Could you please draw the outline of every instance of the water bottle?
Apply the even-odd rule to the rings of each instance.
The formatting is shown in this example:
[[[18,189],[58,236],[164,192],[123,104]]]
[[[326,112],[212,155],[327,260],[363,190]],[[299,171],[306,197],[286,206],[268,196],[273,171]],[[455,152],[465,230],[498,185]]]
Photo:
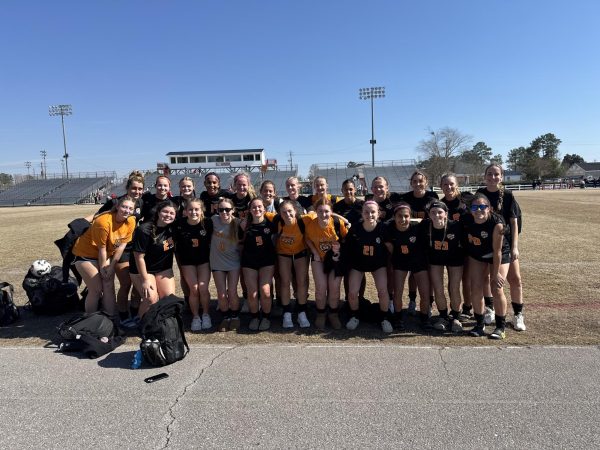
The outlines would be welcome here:
[[[140,349],[135,352],[131,365],[131,369],[138,369],[141,367],[142,361],[142,353],[141,349]]]

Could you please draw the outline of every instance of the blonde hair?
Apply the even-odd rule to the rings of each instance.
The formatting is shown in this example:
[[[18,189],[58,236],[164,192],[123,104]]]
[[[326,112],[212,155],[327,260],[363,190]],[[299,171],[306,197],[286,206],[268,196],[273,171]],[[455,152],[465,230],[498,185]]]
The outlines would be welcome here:
[[[232,186],[235,193],[237,190],[235,186],[237,182],[241,177],[245,177],[247,181],[248,185],[248,194],[250,197],[250,199],[254,199],[256,197],[256,193],[253,185],[252,184],[250,174],[246,172],[241,171],[236,174],[233,179]]]
[[[440,187],[442,187],[442,185],[445,179],[450,178],[454,178],[456,182],[454,188],[452,192],[455,198],[459,198],[460,196],[460,190],[459,188],[457,179],[455,174],[450,172],[442,174],[440,181]]]
[[[143,173],[140,171],[134,170],[129,174],[126,185],[126,190],[130,189],[131,186],[133,182],[138,182],[142,184],[143,187],[145,183]]]
[[[232,219],[229,225],[227,234],[227,238],[232,241],[237,241],[238,239],[237,232],[237,228],[240,220],[232,216]],[[220,197],[217,205],[218,209],[222,203],[227,203],[234,211],[235,207],[232,200],[225,197]]]

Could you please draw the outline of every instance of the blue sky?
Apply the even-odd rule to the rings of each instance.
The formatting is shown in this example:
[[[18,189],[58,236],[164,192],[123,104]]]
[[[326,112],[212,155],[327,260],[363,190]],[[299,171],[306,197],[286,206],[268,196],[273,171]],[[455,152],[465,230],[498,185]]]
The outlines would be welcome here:
[[[73,115],[65,119],[70,172],[116,170],[120,175],[134,168],[153,169],[168,151],[251,148],[264,148],[268,157],[286,164],[290,153],[304,175],[312,163],[370,161],[371,118],[369,102],[358,100],[359,87],[386,86],[386,98],[375,100],[376,160],[417,158],[416,147],[429,128],[453,127],[492,147],[494,153],[506,154],[511,148],[527,145],[534,137],[551,132],[561,139],[560,154],[577,153],[589,161],[600,160],[600,54],[600,1],[471,0],[373,1],[336,0],[92,1],[6,1],[2,3],[0,34],[3,43],[0,76],[0,172],[26,173],[25,160],[39,166],[41,149],[48,152],[48,172],[60,172],[63,149],[60,118],[48,116],[48,105],[72,104]]]

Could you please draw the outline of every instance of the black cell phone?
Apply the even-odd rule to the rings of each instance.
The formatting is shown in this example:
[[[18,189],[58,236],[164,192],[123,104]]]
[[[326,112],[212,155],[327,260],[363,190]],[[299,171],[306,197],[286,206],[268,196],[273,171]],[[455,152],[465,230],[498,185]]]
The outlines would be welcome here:
[[[169,376],[167,373],[161,373],[147,378],[143,380],[147,383],[152,383],[159,380],[166,378]]]

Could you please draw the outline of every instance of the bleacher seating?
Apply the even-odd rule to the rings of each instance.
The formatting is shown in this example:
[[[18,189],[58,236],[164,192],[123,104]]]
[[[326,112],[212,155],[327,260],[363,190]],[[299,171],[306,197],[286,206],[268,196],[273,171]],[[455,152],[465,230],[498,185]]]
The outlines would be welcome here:
[[[264,173],[256,174],[252,174],[253,179],[257,192],[264,180],[271,180],[274,184],[276,193],[278,197],[282,197],[287,196],[287,192],[285,186],[287,178],[293,176],[297,176],[297,171],[293,170],[271,170]]]
[[[378,176],[384,176],[389,182],[389,188],[390,192],[404,193],[410,191],[410,177],[417,168],[414,166],[409,166],[399,165],[395,166],[365,167],[363,169],[365,177],[365,182],[370,191],[371,181]]]
[[[107,184],[110,180],[106,177],[96,177],[94,178],[72,178],[68,179],[60,178],[44,180],[31,180],[20,183],[12,188],[0,193],[0,206],[46,205],[61,204],[71,204],[76,203],[86,198],[97,189]]]

